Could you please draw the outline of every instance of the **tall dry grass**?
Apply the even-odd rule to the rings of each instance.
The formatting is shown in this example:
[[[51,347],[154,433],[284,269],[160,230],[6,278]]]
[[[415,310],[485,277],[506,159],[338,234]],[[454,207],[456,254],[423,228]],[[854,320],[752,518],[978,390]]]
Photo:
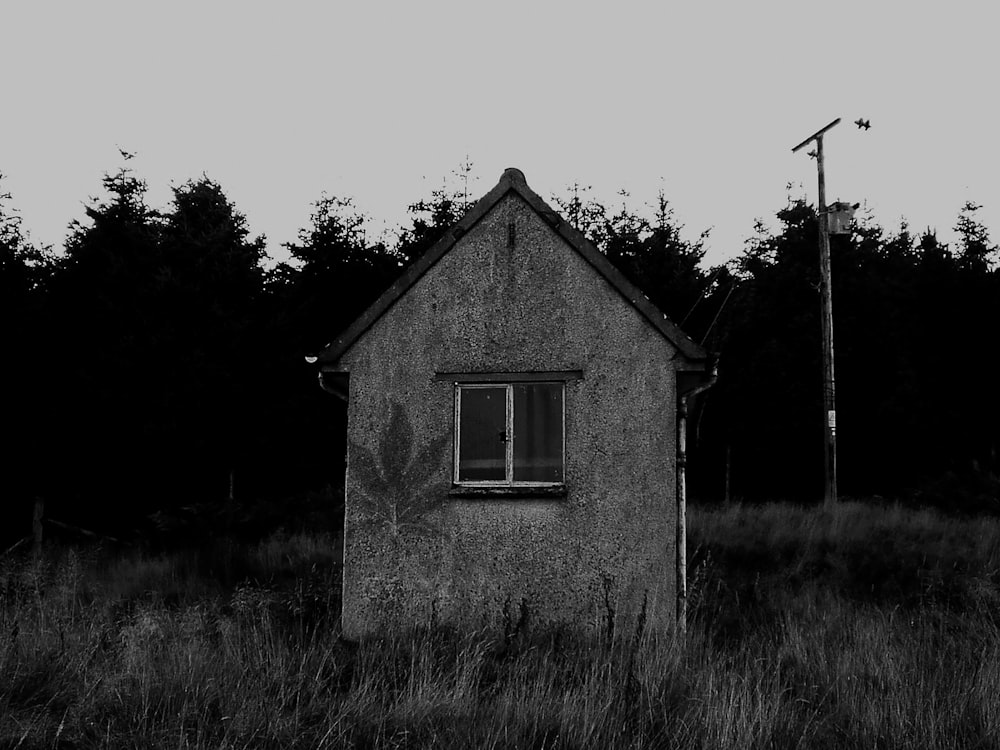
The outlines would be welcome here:
[[[995,520],[961,519],[846,503],[832,512],[781,505],[691,510],[692,620],[686,639],[587,639],[568,632],[522,633],[508,640],[442,630],[399,633],[351,646],[338,638],[339,573],[335,540],[305,536],[277,537],[250,548],[227,544],[203,554],[104,557],[71,549],[0,563],[0,747],[554,747],[805,748],[880,747],[968,748],[1000,746],[1000,611],[998,607],[999,533]]]

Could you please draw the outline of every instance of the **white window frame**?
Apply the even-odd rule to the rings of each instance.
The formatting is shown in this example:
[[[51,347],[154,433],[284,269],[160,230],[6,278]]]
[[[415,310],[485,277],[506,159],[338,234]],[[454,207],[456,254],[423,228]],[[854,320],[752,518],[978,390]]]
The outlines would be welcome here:
[[[453,484],[459,487],[561,487],[565,485],[566,463],[566,380],[532,380],[509,380],[493,382],[455,382],[454,420]],[[561,385],[562,471],[562,480],[553,482],[527,481],[517,481],[513,479],[514,463],[513,458],[514,432],[514,405],[513,400],[514,386],[529,383],[535,385]],[[459,468],[461,437],[461,394],[464,389],[486,389],[506,388],[506,414],[505,429],[507,437],[505,441],[505,480],[459,480]]]

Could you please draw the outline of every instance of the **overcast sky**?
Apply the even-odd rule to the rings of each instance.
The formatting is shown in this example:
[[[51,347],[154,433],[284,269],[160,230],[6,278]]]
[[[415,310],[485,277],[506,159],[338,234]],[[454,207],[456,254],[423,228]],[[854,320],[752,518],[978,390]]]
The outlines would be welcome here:
[[[638,208],[663,189],[691,238],[711,226],[709,260],[716,263],[739,252],[757,216],[772,226],[788,192],[816,201],[816,162],[790,148],[838,116],[844,121],[826,136],[827,198],[866,202],[878,222],[894,230],[904,215],[915,229],[933,226],[946,241],[966,199],[985,205],[979,215],[1000,240],[1000,199],[994,175],[1000,165],[998,11],[988,2],[665,2],[316,2],[58,2],[5,0],[0,10],[0,70],[3,82],[0,122],[0,172],[33,240],[58,246],[89,196],[100,195],[100,177],[122,165],[118,146],[138,154],[129,164],[148,182],[153,205],[167,206],[170,186],[204,174],[219,182],[275,257],[307,222],[311,204],[323,193],[352,197],[380,228],[404,222],[406,205],[428,195],[468,157],[473,163],[476,197],[490,189],[508,165],[522,168],[530,186],[547,200],[579,181],[611,204],[623,187]],[[851,123],[860,116],[872,121],[867,133]]]

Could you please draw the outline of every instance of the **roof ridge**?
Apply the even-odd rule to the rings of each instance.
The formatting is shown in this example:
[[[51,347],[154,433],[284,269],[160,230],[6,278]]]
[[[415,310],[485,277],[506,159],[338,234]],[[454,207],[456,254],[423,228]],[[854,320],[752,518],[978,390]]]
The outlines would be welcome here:
[[[516,167],[508,167],[504,171],[498,183],[472,206],[438,241],[422,255],[356,320],[317,355],[316,359],[321,365],[334,363],[412,286],[466,233],[508,193],[514,191],[539,214],[546,223],[569,244],[631,304],[638,312],[688,359],[698,361],[707,359],[706,351],[691,339],[661,311],[631,282],[579,231],[568,223],[528,186],[524,173]]]

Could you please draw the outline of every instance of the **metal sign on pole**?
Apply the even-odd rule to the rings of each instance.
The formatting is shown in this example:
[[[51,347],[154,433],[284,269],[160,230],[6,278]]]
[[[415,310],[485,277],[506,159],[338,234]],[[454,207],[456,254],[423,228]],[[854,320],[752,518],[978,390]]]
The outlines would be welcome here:
[[[861,205],[858,203],[851,204],[844,202],[833,202],[828,209],[828,232],[832,235],[843,235],[850,234],[850,227],[855,211]]]
[[[821,289],[821,319],[823,354],[823,399],[825,448],[824,457],[824,503],[829,506],[837,501],[836,430],[836,413],[831,272],[829,237],[829,214],[826,207],[824,165],[823,135],[841,121],[837,118],[793,148],[793,154],[814,140],[816,144],[815,154],[818,172],[818,210]]]

